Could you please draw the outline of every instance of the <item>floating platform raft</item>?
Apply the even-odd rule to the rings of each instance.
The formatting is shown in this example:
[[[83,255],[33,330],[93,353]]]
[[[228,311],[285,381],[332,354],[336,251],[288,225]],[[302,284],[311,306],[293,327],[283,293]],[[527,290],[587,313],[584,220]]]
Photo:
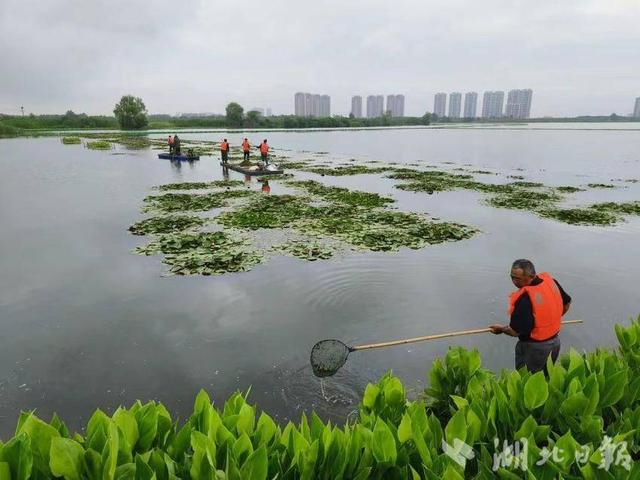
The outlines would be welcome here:
[[[236,164],[226,163],[221,162],[220,165],[231,170],[236,171],[242,173],[246,175],[258,175],[262,176],[267,175],[273,175],[282,174],[285,172],[281,169],[275,170],[260,169],[256,166],[244,167]]]
[[[180,161],[188,161],[199,160],[199,156],[196,155],[190,156],[183,154],[178,155],[166,153],[159,153],[158,158],[162,159],[166,159]]]

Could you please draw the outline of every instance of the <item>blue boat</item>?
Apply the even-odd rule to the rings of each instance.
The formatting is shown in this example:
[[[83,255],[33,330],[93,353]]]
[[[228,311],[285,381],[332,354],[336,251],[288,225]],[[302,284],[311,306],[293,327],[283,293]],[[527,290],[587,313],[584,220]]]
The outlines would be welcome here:
[[[178,161],[188,161],[199,160],[199,156],[195,155],[191,156],[183,154],[178,155],[174,154],[166,153],[159,153],[158,158],[162,159],[166,159]]]

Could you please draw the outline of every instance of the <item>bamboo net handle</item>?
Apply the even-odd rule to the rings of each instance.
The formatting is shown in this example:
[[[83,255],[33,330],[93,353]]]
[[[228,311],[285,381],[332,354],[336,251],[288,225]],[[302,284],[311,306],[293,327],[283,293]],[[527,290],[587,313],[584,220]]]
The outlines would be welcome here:
[[[438,334],[399,340],[379,343],[361,345],[357,346],[349,347],[350,351],[354,351],[379,348],[400,345],[444,338],[478,334],[491,332],[491,328],[484,328],[480,329],[476,329]],[[584,321],[580,319],[576,320],[561,321],[562,325],[580,324]]]

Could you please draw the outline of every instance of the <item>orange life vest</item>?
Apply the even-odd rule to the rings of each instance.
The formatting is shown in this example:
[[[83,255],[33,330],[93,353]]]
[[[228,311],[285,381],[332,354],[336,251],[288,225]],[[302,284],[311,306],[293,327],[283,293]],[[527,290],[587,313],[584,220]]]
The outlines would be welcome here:
[[[220,147],[221,151],[226,152],[229,150],[229,146],[228,142],[224,142],[223,140]]]
[[[269,147],[267,143],[263,143],[261,144],[260,145],[260,150],[261,154],[265,155],[268,153],[269,149]]]
[[[169,136],[171,137],[168,137],[168,143],[169,145],[173,145],[174,142],[173,137]]]
[[[509,316],[513,313],[516,301],[524,294],[528,294],[531,301],[534,319],[534,325],[529,337],[534,340],[543,341],[551,338],[559,332],[561,327],[561,318],[563,314],[563,302],[560,290],[550,274],[546,273],[541,273],[537,276],[543,281],[539,284],[534,286],[526,286],[510,294],[509,303]]]
[[[243,151],[244,152],[249,152],[250,150],[250,145],[248,141],[243,141],[242,145]]]

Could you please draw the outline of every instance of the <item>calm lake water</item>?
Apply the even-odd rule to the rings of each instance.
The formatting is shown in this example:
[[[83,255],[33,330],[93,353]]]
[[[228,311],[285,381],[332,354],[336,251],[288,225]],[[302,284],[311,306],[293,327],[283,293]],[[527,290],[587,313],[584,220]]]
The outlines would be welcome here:
[[[57,411],[73,430],[80,428],[97,406],[109,412],[136,399],[161,401],[181,420],[189,415],[197,390],[205,387],[219,404],[235,390],[252,388],[250,399],[282,421],[299,418],[301,411],[315,409],[325,418],[343,419],[355,409],[364,386],[391,368],[416,395],[424,388],[432,359],[445,354],[449,344],[480,349],[485,367],[496,370],[513,365],[513,339],[486,335],[353,354],[338,375],[324,381],[325,396],[307,361],[311,345],[326,337],[356,344],[472,328],[506,320],[506,297],[513,288],[507,273],[512,259],[526,257],[555,276],[575,300],[569,318],[583,318],[586,325],[566,328],[562,333],[563,347],[581,350],[616,345],[613,325],[640,313],[637,273],[640,269],[640,217],[612,227],[579,227],[541,219],[531,213],[486,207],[478,192],[458,191],[430,195],[393,189],[394,181],[375,175],[322,178],[312,174],[299,175],[337,185],[393,195],[399,209],[426,212],[441,219],[473,225],[482,232],[466,241],[392,253],[347,253],[326,261],[310,262],[279,256],[249,272],[212,277],[167,277],[160,256],[142,257],[130,252],[148,239],[129,234],[126,227],[141,219],[141,202],[154,185],[170,182],[201,181],[222,178],[217,155],[178,167],[157,158],[157,150],[93,152],[80,146],[65,146],[50,138],[0,140],[0,251],[0,438],[12,434],[20,409],[35,409],[45,418]],[[400,129],[394,130],[249,133],[254,143],[263,138],[292,157],[311,158],[309,152],[330,152],[317,161],[378,160],[386,162],[435,164],[450,169],[466,165],[498,172],[500,176],[477,176],[487,181],[503,181],[505,175],[519,175],[551,185],[577,185],[640,177],[640,124],[625,124],[625,130],[605,130],[595,124],[556,126],[547,124],[540,128]],[[593,189],[570,196],[572,204],[606,200],[640,200],[640,183],[616,181],[617,189]],[[182,139],[220,140],[221,132],[181,134]],[[236,146],[245,134],[224,134]],[[271,195],[284,190],[271,181]]]

